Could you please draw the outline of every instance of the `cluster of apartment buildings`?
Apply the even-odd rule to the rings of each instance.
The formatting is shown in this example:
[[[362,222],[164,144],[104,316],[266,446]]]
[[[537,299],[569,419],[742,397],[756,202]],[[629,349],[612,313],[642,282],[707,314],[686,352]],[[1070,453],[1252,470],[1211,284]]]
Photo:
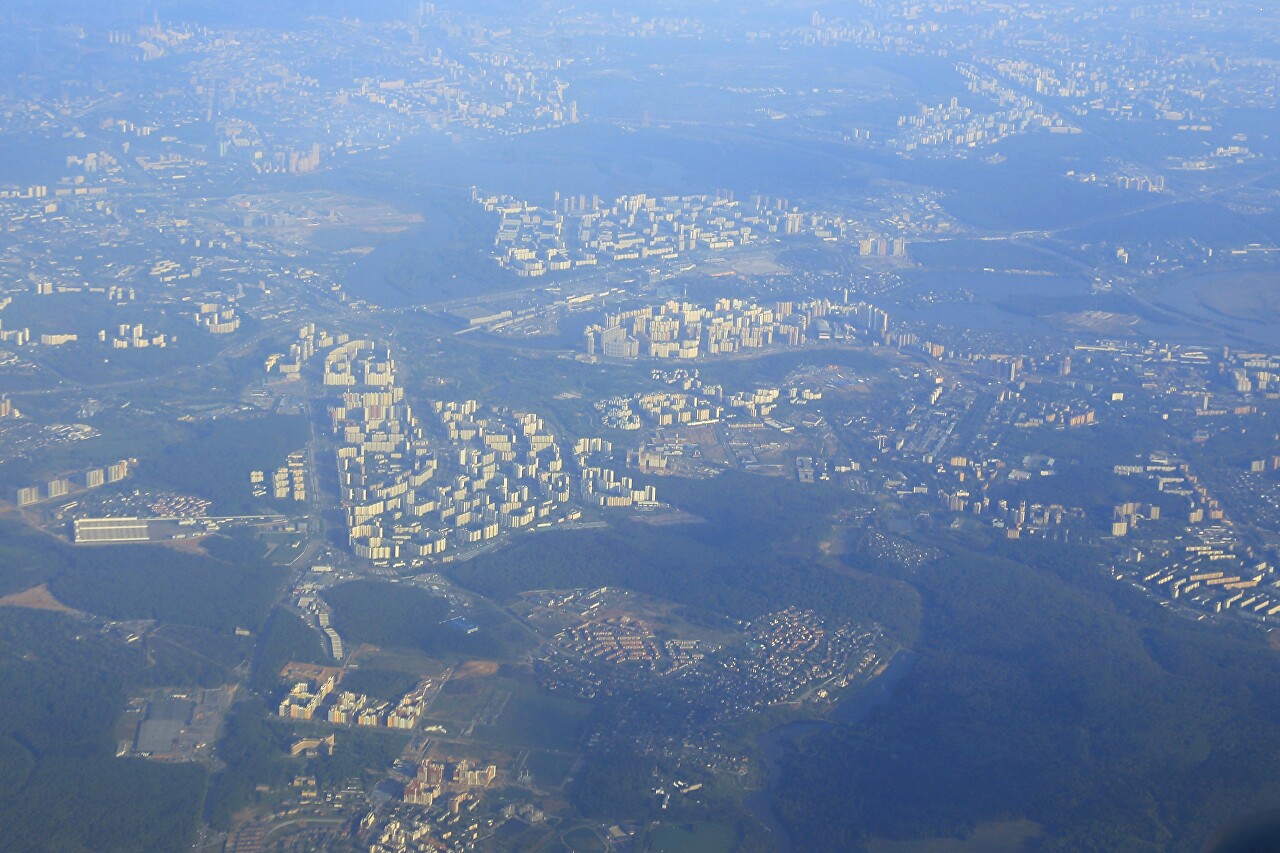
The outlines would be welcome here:
[[[695,359],[701,356],[724,355],[765,348],[802,346],[808,342],[811,327],[831,313],[831,303],[825,299],[779,302],[769,306],[760,305],[751,300],[721,299],[710,307],[675,301],[608,314],[603,324],[590,326],[584,331],[586,353],[613,358],[633,359],[642,357],[672,359]]]
[[[1002,499],[993,502],[986,496],[968,505],[969,510],[976,512],[980,509],[992,519],[992,527],[1005,529],[1006,538],[1015,539],[1029,537],[1049,538],[1064,527],[1085,517],[1083,508],[1054,503],[1031,502]],[[961,491],[958,505],[955,499],[948,507],[956,511],[963,511],[965,507]]]
[[[1265,394],[1270,398],[1277,393],[1277,388],[1280,384],[1280,357],[1263,353],[1237,352],[1226,351],[1224,355],[1222,370],[1228,375],[1230,383],[1235,391],[1242,394],[1257,393]]]
[[[436,72],[415,80],[404,78],[359,81],[359,87],[348,89],[340,97],[344,100],[361,101],[439,130],[454,126],[515,133],[576,123],[579,119],[578,104],[566,97],[567,84],[557,79],[549,79],[532,69],[521,72],[485,68],[483,62],[464,65],[437,55],[432,59]],[[460,79],[465,72],[475,75],[476,90],[468,92],[466,83]]]
[[[252,492],[255,497],[265,497],[269,494],[277,500],[292,500],[300,502],[307,500],[306,479],[306,450],[300,450],[289,454],[284,465],[273,470],[269,492],[265,470],[252,470],[249,475]]]
[[[0,319],[0,343],[6,343],[15,346],[24,346],[36,343],[46,346],[57,346],[78,340],[78,335],[73,333],[45,333],[33,338],[30,329],[26,327],[17,329],[3,329],[3,321]]]
[[[132,324],[118,324],[114,334],[109,334],[106,329],[99,330],[97,337],[99,342],[104,343],[109,342],[113,349],[135,349],[153,347],[164,348],[177,341],[177,337],[158,332],[147,333],[142,322]],[[74,340],[76,335],[64,336]]]
[[[1112,514],[1111,535],[1118,538],[1126,536],[1130,530],[1136,530],[1141,523],[1151,521],[1158,521],[1161,517],[1161,510],[1160,505],[1135,501],[1130,501],[1114,506]]]
[[[296,682],[278,706],[278,716],[286,718],[308,720],[314,719],[320,707],[335,688],[337,683],[337,675],[330,675],[326,678]]]
[[[363,339],[335,346],[325,357],[324,383],[341,392],[341,400],[329,408],[333,430],[340,442],[337,457],[342,504],[347,516],[350,544],[358,556],[378,562],[438,556],[450,548],[493,540],[505,531],[575,520],[581,512],[568,506],[575,492],[574,479],[556,437],[537,414],[483,406],[476,400],[431,402],[432,424],[419,422],[396,381],[396,365],[388,352]],[[573,447],[580,493],[585,501],[600,506],[626,506],[657,500],[653,488],[639,488],[596,459],[612,451],[607,442],[583,438]]]
[[[574,447],[574,459],[581,477],[580,492],[583,502],[590,505],[609,507],[653,506],[657,504],[656,487],[638,485],[631,477],[619,475],[606,461],[612,458],[614,450],[611,442],[597,438],[584,438],[577,441]]]
[[[718,422],[725,412],[721,405],[693,394],[674,392],[646,392],[630,396],[618,396],[597,402],[594,407],[600,412],[603,425],[610,428],[626,430],[640,429],[646,422],[659,427],[677,425],[704,425]]]
[[[992,527],[1003,531],[1006,538],[1063,538],[1058,535],[1086,517],[1084,508],[1054,502],[1031,501],[1008,498],[992,498],[989,493],[992,486],[1002,478],[1005,483],[1014,484],[1056,475],[1055,460],[1047,457],[1027,456],[1021,459],[1018,467],[1011,467],[1002,460],[975,460],[963,455],[955,455],[937,465],[937,473],[954,476],[954,483],[941,485],[933,492],[941,504],[950,512],[969,514],[987,519]],[[928,493],[929,486],[914,486],[912,493]]]
[[[388,816],[382,809],[371,810],[359,824],[359,836],[367,840],[369,853],[463,853],[475,850],[483,839],[492,836],[498,820],[483,811],[477,811],[483,800],[472,790],[443,792],[430,800],[436,808],[425,814],[419,809],[401,807]],[[537,813],[539,822],[546,820],[541,811],[526,803],[520,811],[524,814]],[[516,805],[508,803],[501,811],[504,820],[516,813]],[[414,793],[415,800],[424,798]],[[418,787],[411,781],[410,786]]]
[[[287,353],[273,353],[265,360],[264,369],[267,374],[276,373],[286,380],[293,381],[300,379],[302,369],[306,362],[319,352],[347,344],[350,340],[350,335],[343,333],[332,333],[316,327],[314,323],[308,323],[300,328],[297,337],[291,344]]]
[[[15,490],[15,502],[19,508],[67,496],[76,492],[96,488],[108,483],[116,483],[126,478],[130,471],[131,464],[135,464],[136,460],[122,459],[108,466],[88,468],[74,477],[64,476],[50,480],[42,484],[19,487]]]
[[[1151,453],[1144,465],[1118,465],[1113,468],[1114,473],[1124,477],[1141,476],[1153,482],[1160,493],[1177,496],[1186,500],[1188,505],[1185,522],[1189,525],[1198,525],[1208,521],[1224,521],[1225,513],[1220,503],[1192,471],[1190,464],[1162,453]],[[1137,515],[1141,505],[1136,504],[1119,506],[1116,510],[1130,517]],[[1148,505],[1146,511],[1150,520],[1157,520],[1160,508]]]
[[[1063,133],[1079,133],[1057,116],[1046,112],[1043,105],[1029,97],[1004,85],[996,78],[982,72],[975,66],[961,65],[957,69],[965,80],[965,85],[969,92],[994,101],[995,110],[977,113],[953,98],[948,103],[934,106],[921,106],[916,115],[899,117],[898,122],[899,134],[890,141],[889,147],[904,152],[931,149],[975,148],[992,145],[1014,135],[1042,128]]]
[[[151,267],[148,273],[160,283],[171,283],[177,281],[201,277],[201,267],[197,265],[185,266],[177,261],[166,258],[158,259]]]
[[[1212,613],[1237,612],[1249,618],[1265,620],[1280,614],[1280,596],[1273,566],[1247,542],[1243,542],[1218,501],[1186,462],[1161,453],[1152,453],[1143,464],[1115,465],[1115,474],[1126,477],[1142,477],[1155,485],[1158,492],[1186,501],[1186,517],[1174,520],[1182,527],[1182,535],[1171,537],[1158,532],[1140,538],[1124,553],[1112,573],[1172,601]],[[1143,527],[1160,520],[1162,514],[1159,505],[1131,502],[1115,507],[1112,536],[1133,540]]]
[[[260,173],[306,174],[345,154],[385,147],[406,135],[435,130],[522,133],[575,122],[579,112],[558,72],[559,62],[546,62],[511,44],[511,30],[477,36],[473,30],[446,23],[428,9],[408,42],[401,22],[375,22],[316,18],[291,29],[289,39],[267,39],[261,31],[152,27],[114,34],[108,57],[136,68],[137,61],[169,57],[176,72],[164,110],[157,113],[150,102],[128,103],[136,121],[104,119],[102,127],[130,136],[149,137],[163,124],[167,132],[195,122],[217,129],[216,146],[205,158],[168,153],[136,159],[148,171],[172,171],[178,180],[198,180],[236,163]],[[340,79],[324,80],[295,70],[311,56],[349,55],[349,66]],[[91,176],[100,169],[118,172],[118,166],[106,151],[67,161]]]
[[[1215,613],[1234,612],[1253,618],[1273,617],[1280,613],[1280,593],[1275,590],[1274,567],[1248,549],[1238,549],[1228,542],[1200,542],[1176,548],[1153,549],[1149,554],[1137,549],[1126,556],[1134,582],[1147,589],[1167,596],[1171,600]],[[1142,562],[1162,564],[1157,567],[1143,566]]]
[[[1074,170],[1068,170],[1066,176],[1081,183],[1093,184],[1140,192],[1149,192],[1154,193],[1163,192],[1165,188],[1165,180],[1163,176],[1152,178],[1142,175],[1135,176],[1116,174],[1109,176],[1102,176],[1092,172],[1078,172]]]
[[[197,306],[194,321],[196,325],[212,334],[220,335],[234,333],[240,326],[240,319],[233,306],[223,306],[216,303],[202,303]]]
[[[471,790],[479,788],[487,788],[494,783],[498,775],[498,767],[492,763],[481,766],[465,758],[451,764],[438,761],[426,760],[421,763],[413,779],[406,784],[403,796],[404,802],[425,807],[429,807],[443,798],[449,798],[449,812],[457,814],[462,804],[472,797]]]
[[[432,685],[425,683],[393,704],[372,699],[365,694],[343,691],[338,693],[334,702],[327,710],[326,718],[330,723],[411,730],[415,728],[425,710],[427,691]]]
[[[892,240],[860,230],[842,217],[800,212],[783,200],[754,195],[745,205],[729,193],[657,197],[641,194],[621,196],[608,203],[597,197],[556,195],[550,209],[506,195],[483,195],[473,187],[472,200],[501,217],[494,243],[498,262],[521,277],[534,277],[600,263],[653,259],[672,260],[691,252],[724,250],[789,235],[809,234],[828,240],[857,238],[861,254],[903,256],[907,252],[904,239]]]
[[[916,13],[897,20],[874,18],[825,20],[815,14],[813,25],[782,32],[783,43],[802,45],[829,45],[845,43],[911,56],[931,54],[953,62],[961,56],[998,77],[1003,88],[1056,99],[1077,115],[1098,114],[1120,121],[1153,120],[1168,122],[1180,130],[1211,131],[1210,116],[1227,106],[1256,101],[1264,87],[1240,68],[1249,69],[1257,59],[1241,56],[1226,64],[1219,61],[1190,62],[1180,40],[1172,37],[1164,50],[1137,43],[1127,35],[1131,16],[1144,13],[1117,7],[1083,16],[1074,4],[1035,8],[983,3],[974,4],[959,13],[952,2],[923,3]],[[1162,24],[1171,32],[1197,31],[1205,25],[1203,11],[1191,6],[1161,8]],[[975,51],[976,43],[995,49]]]
[[[428,704],[428,693],[437,686],[431,679],[425,680],[394,703],[375,700],[364,694],[347,691],[337,691],[339,676],[330,675],[322,679],[297,681],[278,705],[278,716],[287,718],[307,720],[324,719],[333,724],[412,730],[417,726]],[[322,715],[320,711],[332,695],[333,699]]]
[[[1039,401],[1028,404],[1035,410],[1024,414],[1012,424],[1017,428],[1032,429],[1045,426],[1074,428],[1089,426],[1095,423],[1097,416],[1096,409],[1087,403],[1060,401]]]
[[[1250,460],[1249,465],[1249,469],[1251,473],[1259,473],[1267,471],[1275,471],[1280,470],[1280,455],[1274,455],[1260,459]]]

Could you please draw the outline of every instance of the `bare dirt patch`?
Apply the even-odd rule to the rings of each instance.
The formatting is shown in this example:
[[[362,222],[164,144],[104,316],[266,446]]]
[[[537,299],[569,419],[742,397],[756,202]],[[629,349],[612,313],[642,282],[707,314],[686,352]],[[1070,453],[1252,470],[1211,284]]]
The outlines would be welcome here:
[[[291,661],[280,671],[280,678],[285,680],[298,681],[305,680],[322,681],[332,676],[339,676],[343,671],[341,667],[332,667]]]
[[[58,612],[75,613],[76,611],[56,599],[49,590],[46,583],[0,598],[0,607],[17,607]]]
[[[489,677],[495,675],[499,669],[498,662],[474,660],[465,662],[456,670],[451,679],[453,681]]]
[[[731,260],[732,270],[740,275],[765,275],[785,273],[789,271],[787,267],[780,264],[772,258],[760,258],[745,258]]]
[[[203,556],[210,556],[204,545],[204,541],[207,537],[201,537],[178,540],[160,540],[155,543],[156,544],[182,552],[196,554]]]
[[[1045,318],[1055,325],[1062,328],[1112,334],[1128,331],[1140,323],[1140,318],[1134,315],[1094,310],[1080,312],[1055,314]]]

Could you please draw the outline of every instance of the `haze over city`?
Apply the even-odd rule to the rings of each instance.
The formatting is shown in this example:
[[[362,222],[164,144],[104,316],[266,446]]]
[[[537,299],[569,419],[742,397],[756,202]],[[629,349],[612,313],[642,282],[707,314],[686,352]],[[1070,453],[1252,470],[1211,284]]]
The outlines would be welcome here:
[[[299,0],[282,4],[10,0],[0,11],[0,825],[0,849],[19,851],[481,851],[870,851],[1247,851],[1275,849],[1280,805],[1280,570],[1280,16],[1266,4],[953,0],[541,3]]]

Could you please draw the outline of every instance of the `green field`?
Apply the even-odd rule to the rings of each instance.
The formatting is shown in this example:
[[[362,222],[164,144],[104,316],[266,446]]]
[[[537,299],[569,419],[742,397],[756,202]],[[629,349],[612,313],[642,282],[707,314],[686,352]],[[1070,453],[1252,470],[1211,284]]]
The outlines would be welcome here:
[[[437,697],[426,715],[428,720],[445,724],[451,732],[467,724],[479,710],[491,692],[490,679],[478,679],[476,680],[450,680]]]
[[[936,838],[913,840],[873,840],[867,846],[869,853],[1017,853],[1029,849],[1029,844],[1042,834],[1042,827],[1030,821],[982,822],[964,839],[952,838]]]
[[[476,722],[473,735],[479,741],[500,748],[550,750],[554,753],[571,752],[577,748],[580,729],[590,711],[590,705],[583,701],[541,694],[532,682],[499,676],[451,679],[433,703],[427,715],[430,721],[444,724],[452,735]],[[543,781],[547,785],[557,785],[567,773],[572,761],[561,756],[534,752],[530,759],[530,772],[549,774]]]
[[[532,685],[507,679],[493,679],[494,690],[510,691],[511,696],[494,724],[477,726],[474,733],[477,738],[496,745],[570,751],[576,747],[580,728],[591,709],[587,702],[541,694]]]
[[[421,679],[417,674],[366,665],[345,670],[342,679],[342,689],[358,693],[363,693],[383,701],[396,701],[415,687]]]
[[[360,668],[370,667],[376,669],[402,673],[419,679],[440,674],[447,667],[442,662],[419,651],[408,649],[380,649],[372,653],[362,653],[357,660],[348,663],[357,663]]]
[[[609,849],[606,844],[593,829],[586,827],[579,827],[561,835],[561,842],[567,850],[573,851],[573,853],[604,853]]]
[[[534,751],[528,757],[525,764],[535,784],[542,788],[557,789],[564,783],[576,760],[573,756],[542,751]]]
[[[732,825],[715,823],[660,827],[648,833],[639,849],[645,853],[729,853],[735,849],[738,839],[736,828]]]

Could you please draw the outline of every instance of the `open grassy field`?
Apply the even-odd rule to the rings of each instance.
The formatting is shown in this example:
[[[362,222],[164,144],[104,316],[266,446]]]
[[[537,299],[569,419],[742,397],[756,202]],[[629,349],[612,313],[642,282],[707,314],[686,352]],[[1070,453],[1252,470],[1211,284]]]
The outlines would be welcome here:
[[[936,838],[913,840],[875,840],[868,844],[869,853],[1015,853],[1028,849],[1028,844],[1041,835],[1041,827],[1033,822],[1025,820],[981,823],[965,839],[949,838]]]
[[[731,824],[710,823],[660,827],[650,832],[645,838],[641,848],[646,853],[728,853],[734,849],[737,842],[737,832]]]

